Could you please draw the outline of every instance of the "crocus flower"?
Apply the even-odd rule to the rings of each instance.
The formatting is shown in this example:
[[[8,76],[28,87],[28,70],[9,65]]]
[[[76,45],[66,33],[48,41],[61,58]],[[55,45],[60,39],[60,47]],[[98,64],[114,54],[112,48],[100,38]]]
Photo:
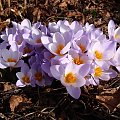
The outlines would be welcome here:
[[[31,85],[34,86],[35,86],[35,84],[39,85],[40,86],[44,86],[45,84],[45,80],[43,76],[43,72],[42,71],[41,66],[37,60],[35,64],[34,62],[31,67],[31,80],[32,78]]]
[[[24,40],[28,43],[32,45],[42,45],[41,40],[42,33],[39,29],[35,28],[33,28],[30,33],[24,33],[23,36]]]
[[[80,36],[82,37],[78,39],[78,37],[76,35],[77,39],[75,37],[74,39],[76,39],[76,40],[73,41],[73,48],[77,50],[78,50],[83,53],[86,52],[89,46],[89,40],[87,36],[83,35],[84,36]]]
[[[113,66],[115,66],[120,73],[120,47],[119,47],[116,52],[112,60],[111,61]]]
[[[23,64],[22,64],[21,68],[21,72],[17,72],[16,75],[18,79],[16,83],[16,86],[21,87],[25,87],[27,85],[31,85],[31,72],[27,64],[25,63]]]
[[[88,74],[90,66],[89,68],[89,64],[85,64],[78,67],[76,64],[69,62],[71,63],[69,63],[65,66],[59,65],[55,65],[51,66],[50,70],[51,70],[52,75],[57,79],[61,81],[61,82],[66,88],[68,93],[73,97],[77,99],[80,97],[81,92],[80,87],[83,87],[81,86],[85,85],[86,81],[84,77]]]
[[[113,70],[110,68],[106,70],[103,68],[97,65],[93,65],[95,66],[90,70],[91,74],[91,77],[88,78],[89,83],[94,85],[98,85],[99,84],[99,80],[102,80],[107,81],[111,79],[112,78],[116,77],[117,76],[117,72],[114,70]]]
[[[115,24],[113,20],[110,20],[108,24],[108,31],[109,39],[115,41],[119,43],[120,41],[120,27],[116,28],[115,29]]]
[[[91,57],[96,63],[97,64],[100,66],[106,68],[104,69],[108,69],[110,65],[109,62],[113,57],[116,51],[116,43],[115,43],[111,41],[107,41],[107,43],[105,40],[104,44],[98,41],[99,42],[95,42],[91,48],[89,48],[88,54],[89,58],[91,55]]]
[[[2,65],[1,67],[0,65],[0,68],[15,67],[20,67],[20,66],[23,62],[24,61],[20,60],[21,58],[21,54],[18,50],[18,48],[15,42],[14,41],[11,45],[10,49],[2,49],[1,52],[1,56],[0,61]]]
[[[69,60],[74,62],[74,63],[78,65],[88,63],[90,62],[89,58],[86,54],[82,54],[82,53],[76,50],[72,49],[70,49],[68,53],[68,58]]]
[[[51,37],[45,36],[41,37],[41,41],[44,46],[53,54],[55,55],[62,56],[67,53],[70,48],[71,44],[71,40],[72,38],[71,34],[67,33],[69,34],[65,33],[63,36],[61,33],[57,32],[55,34],[54,32],[53,38]],[[67,36],[68,35],[70,36]]]

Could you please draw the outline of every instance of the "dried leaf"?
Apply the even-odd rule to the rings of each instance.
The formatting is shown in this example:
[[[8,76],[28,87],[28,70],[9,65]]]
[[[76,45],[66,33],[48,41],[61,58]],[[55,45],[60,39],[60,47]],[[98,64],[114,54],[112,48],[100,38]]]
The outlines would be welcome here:
[[[0,31],[6,28],[10,23],[10,19],[5,20],[7,21],[0,22]]]
[[[22,96],[14,95],[10,98],[10,102],[9,100],[10,104],[10,108],[13,113],[15,109],[22,101],[23,103],[23,97]]]
[[[12,89],[12,86],[7,82],[8,83],[4,83],[4,91],[8,91]]]
[[[61,9],[65,9],[67,7],[67,3],[65,2],[63,2],[59,4],[59,6]]]
[[[102,104],[110,110],[111,113],[117,106],[120,102],[120,87],[119,89],[113,88],[110,89],[106,89],[105,91],[101,92],[101,94],[96,96],[96,99],[100,100]]]

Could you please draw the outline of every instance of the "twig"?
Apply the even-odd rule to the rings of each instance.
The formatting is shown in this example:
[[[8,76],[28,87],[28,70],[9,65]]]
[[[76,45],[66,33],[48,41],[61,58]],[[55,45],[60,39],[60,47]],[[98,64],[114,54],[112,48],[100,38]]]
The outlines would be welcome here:
[[[2,1],[0,0],[0,11],[4,10],[3,9],[2,5]]]
[[[24,9],[26,9],[27,5],[27,0],[24,0]]]

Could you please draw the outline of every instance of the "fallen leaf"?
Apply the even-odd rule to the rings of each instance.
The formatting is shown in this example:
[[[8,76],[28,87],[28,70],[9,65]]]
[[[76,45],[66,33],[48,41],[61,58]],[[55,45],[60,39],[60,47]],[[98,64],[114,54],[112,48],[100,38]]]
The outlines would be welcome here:
[[[110,110],[111,113],[117,106],[120,102],[120,88],[116,89],[118,88],[110,88],[112,89],[107,89],[100,93],[100,95],[96,95],[96,99],[100,100],[101,103]]]
[[[5,21],[0,22],[0,31],[6,28],[10,23],[10,19],[8,19]]]
[[[8,82],[5,82],[4,85],[4,91],[8,91],[16,87],[15,85]]]
[[[61,9],[65,9],[67,7],[67,3],[65,2],[63,2],[59,4],[59,6]]]
[[[9,100],[10,104],[10,108],[13,113],[15,109],[22,101],[23,103],[23,97],[22,96],[14,95],[10,98],[10,102]]]

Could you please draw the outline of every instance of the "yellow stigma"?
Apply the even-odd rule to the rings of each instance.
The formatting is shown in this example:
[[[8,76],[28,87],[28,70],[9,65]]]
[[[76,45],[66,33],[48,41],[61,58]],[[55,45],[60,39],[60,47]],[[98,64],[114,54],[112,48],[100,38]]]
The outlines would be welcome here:
[[[37,43],[41,43],[41,39],[36,39],[35,42]]]
[[[25,47],[24,50],[24,54],[29,53],[32,51],[29,47]]]
[[[17,60],[13,58],[9,58],[8,57],[7,62],[17,62]]]
[[[84,63],[83,59],[82,61],[80,57],[77,58],[73,58],[75,59],[73,60],[75,64],[79,65]]]
[[[20,40],[16,41],[18,45],[21,45],[22,41],[23,40]]]
[[[80,44],[79,46],[83,53],[86,51],[86,47],[84,45]]]
[[[71,72],[66,75],[65,76],[65,80],[64,78],[65,83],[75,83],[77,79],[75,75],[76,74],[74,74]]]
[[[64,55],[60,53],[61,51],[64,47],[64,45],[63,44],[59,44],[57,47],[56,53],[61,56]]]
[[[40,81],[42,80],[42,73],[40,72],[36,72],[34,76],[35,76],[35,80]]]
[[[95,57],[100,60],[104,57],[103,56],[102,53],[96,50],[95,53]]]
[[[114,38],[115,36],[115,39],[119,39],[120,37],[118,34],[115,34]]]
[[[102,74],[102,69],[100,67],[96,67],[95,69],[94,76],[96,77],[100,77]]]
[[[30,83],[30,79],[28,75],[26,75],[22,77],[23,82],[28,83]]]

